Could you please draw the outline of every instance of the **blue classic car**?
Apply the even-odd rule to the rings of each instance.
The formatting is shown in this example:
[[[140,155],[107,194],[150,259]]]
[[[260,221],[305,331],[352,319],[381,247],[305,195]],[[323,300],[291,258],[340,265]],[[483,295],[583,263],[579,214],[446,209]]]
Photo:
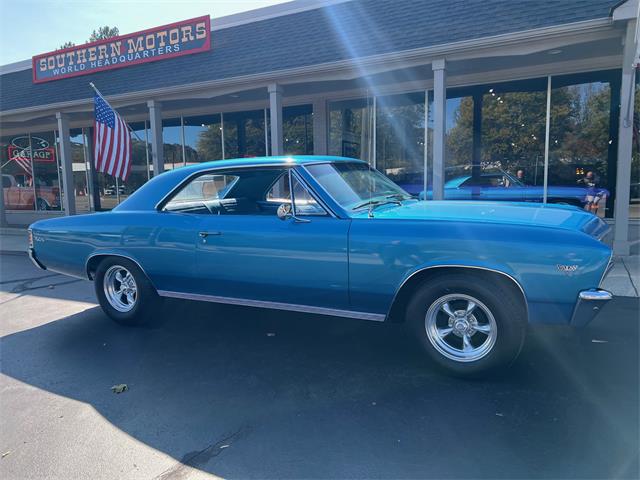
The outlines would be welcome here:
[[[477,177],[466,175],[456,177],[446,182],[444,186],[445,199],[450,200],[510,201],[515,202],[542,202],[544,195],[544,187],[540,185],[528,185],[514,176],[503,171],[484,172]],[[572,205],[594,211],[597,210],[598,204],[604,202],[609,193],[607,189],[590,184],[572,186],[560,185],[549,185],[547,191],[547,201],[550,203]],[[432,190],[427,190],[426,199],[432,199]],[[421,191],[418,195],[419,199],[425,199],[425,192]]]
[[[418,201],[365,162],[346,158],[297,156],[215,161],[181,168],[156,176],[110,212],[37,221],[30,228],[30,258],[41,268],[93,281],[100,305],[108,316],[121,324],[136,324],[153,319],[165,297],[315,313],[367,320],[405,323],[422,347],[438,364],[457,375],[474,375],[510,364],[521,350],[528,322],[585,325],[612,294],[599,288],[611,259],[611,251],[601,240],[609,229],[600,218],[571,206],[489,202]]]

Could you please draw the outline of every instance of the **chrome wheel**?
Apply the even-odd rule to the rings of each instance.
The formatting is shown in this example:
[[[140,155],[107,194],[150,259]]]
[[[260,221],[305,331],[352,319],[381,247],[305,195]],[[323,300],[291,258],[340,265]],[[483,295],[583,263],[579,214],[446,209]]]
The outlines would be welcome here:
[[[126,268],[118,265],[114,265],[109,268],[104,275],[103,286],[106,299],[113,308],[122,313],[128,312],[133,309],[137,300],[137,285],[133,276]]]
[[[439,298],[429,307],[425,319],[425,327],[428,339],[436,350],[449,359],[460,362],[469,362],[476,361],[484,357],[491,351],[495,344],[497,336],[497,326],[494,316],[486,305],[474,297],[463,294],[449,294]]]

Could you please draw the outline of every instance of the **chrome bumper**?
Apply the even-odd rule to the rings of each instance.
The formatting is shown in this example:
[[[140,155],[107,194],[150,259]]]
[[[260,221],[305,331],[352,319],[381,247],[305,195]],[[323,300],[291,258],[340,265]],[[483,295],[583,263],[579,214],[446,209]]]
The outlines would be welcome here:
[[[29,257],[35,266],[39,268],[39,269],[46,270],[46,268],[43,264],[39,262],[35,256],[35,253],[33,248],[28,248],[28,253]]]
[[[578,296],[578,300],[574,309],[571,321],[571,326],[581,327],[585,326],[592,321],[606,303],[613,298],[613,295],[608,291],[601,289],[582,290]]]

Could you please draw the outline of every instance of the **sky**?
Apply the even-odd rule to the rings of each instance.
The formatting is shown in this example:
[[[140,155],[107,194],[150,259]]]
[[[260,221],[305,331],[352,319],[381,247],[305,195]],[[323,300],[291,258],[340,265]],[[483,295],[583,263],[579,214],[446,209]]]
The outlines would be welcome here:
[[[213,19],[224,16],[280,3],[284,3],[289,0],[128,0],[0,0],[0,16],[2,23],[0,30],[0,66],[28,59],[34,55],[55,50],[68,41],[80,44],[85,42],[93,30],[105,25],[118,27],[121,35],[182,20],[209,14]]]

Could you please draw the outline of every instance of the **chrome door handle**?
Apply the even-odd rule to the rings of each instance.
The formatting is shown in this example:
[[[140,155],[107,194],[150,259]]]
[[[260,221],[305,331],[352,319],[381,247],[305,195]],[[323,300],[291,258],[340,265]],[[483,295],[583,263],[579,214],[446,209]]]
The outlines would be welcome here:
[[[222,235],[222,232],[218,231],[202,231],[198,233],[201,238],[206,238],[209,236],[218,236]]]

